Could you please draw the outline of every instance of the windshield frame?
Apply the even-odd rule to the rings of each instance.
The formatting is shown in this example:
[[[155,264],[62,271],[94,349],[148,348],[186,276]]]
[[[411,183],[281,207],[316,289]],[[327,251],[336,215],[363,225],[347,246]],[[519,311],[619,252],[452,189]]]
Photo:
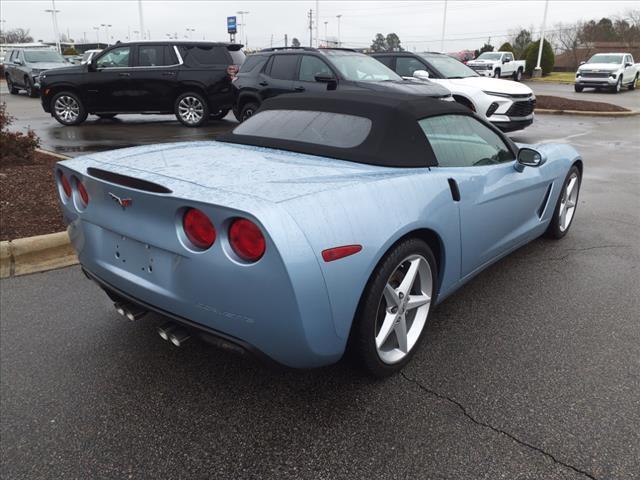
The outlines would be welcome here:
[[[403,79],[394,71],[371,56],[356,52],[334,51],[329,50],[323,53],[325,57],[329,60],[332,66],[339,74],[343,80],[357,82],[369,82],[374,83],[388,81],[402,81]],[[342,65],[345,59],[355,59],[361,63],[364,63],[373,68],[372,74],[376,74],[376,71],[387,76],[387,78],[355,78],[348,74],[349,72],[345,68],[347,64]],[[352,64],[351,68],[354,68]]]
[[[24,58],[26,63],[66,63],[66,59],[62,55],[57,52],[53,50],[43,50],[27,49],[23,51]],[[56,59],[44,60],[35,60],[28,58],[32,54],[42,54],[40,53],[52,54]]]
[[[587,64],[600,63],[616,65],[622,64],[625,56],[624,54],[595,54],[586,62]],[[594,61],[592,60],[596,57],[608,57],[612,59],[616,57],[620,58],[619,59],[619,60],[615,62],[611,61]]]
[[[438,73],[441,78],[448,79],[456,79],[474,77],[479,77],[478,73],[460,61],[448,55],[431,53],[426,52],[426,53],[417,54],[421,59],[428,63],[430,67]],[[434,59],[438,60],[442,59],[446,62],[451,62],[451,65],[456,65],[455,68],[460,67],[462,71],[468,73],[468,75],[460,76],[462,75],[448,75],[437,63],[433,61]]]

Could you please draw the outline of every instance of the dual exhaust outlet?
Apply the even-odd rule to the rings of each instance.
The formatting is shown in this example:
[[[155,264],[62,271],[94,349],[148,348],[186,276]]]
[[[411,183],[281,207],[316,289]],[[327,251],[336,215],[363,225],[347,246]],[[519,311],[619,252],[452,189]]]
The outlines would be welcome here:
[[[173,322],[168,322],[157,328],[158,333],[163,340],[168,341],[175,346],[178,347],[182,346],[191,336],[190,332],[180,325]],[[119,302],[114,305],[117,313],[131,321],[135,321],[145,316],[149,311],[133,304],[127,303]]]

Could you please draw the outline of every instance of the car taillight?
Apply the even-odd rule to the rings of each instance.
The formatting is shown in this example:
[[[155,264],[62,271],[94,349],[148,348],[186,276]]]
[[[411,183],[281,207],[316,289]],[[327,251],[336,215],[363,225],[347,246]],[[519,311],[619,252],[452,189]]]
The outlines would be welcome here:
[[[62,189],[66,197],[69,198],[71,197],[72,191],[71,185],[65,174],[61,171],[59,171],[59,180],[62,187]]]
[[[254,262],[260,259],[265,252],[266,246],[265,239],[259,227],[251,221],[241,218],[234,220],[229,229],[229,242],[235,253],[242,259],[250,262]]]
[[[183,229],[185,234],[188,239],[196,248],[204,250],[210,248],[216,240],[216,231],[211,221],[206,214],[199,210],[194,208],[190,208],[184,213],[183,220]]]
[[[76,178],[75,181],[76,186],[81,199],[82,203],[84,207],[87,207],[89,202],[89,197],[88,193],[86,189],[79,179]]]

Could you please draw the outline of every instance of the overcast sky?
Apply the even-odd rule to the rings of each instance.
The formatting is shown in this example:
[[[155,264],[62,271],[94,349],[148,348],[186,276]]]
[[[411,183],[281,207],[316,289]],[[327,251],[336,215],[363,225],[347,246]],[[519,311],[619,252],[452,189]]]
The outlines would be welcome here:
[[[144,26],[154,40],[165,38],[167,33],[207,40],[227,40],[226,17],[242,10],[251,12],[245,15],[247,44],[253,48],[283,45],[285,33],[291,38],[296,37],[305,45],[309,45],[308,10],[316,8],[316,1],[254,1],[168,0],[162,1],[142,0]],[[423,1],[338,1],[320,0],[319,38],[325,39],[325,24],[328,38],[338,38],[338,15],[342,15],[340,22],[341,40],[344,46],[367,47],[376,33],[397,32],[404,47],[411,50],[439,50],[445,0]],[[544,8],[544,0],[448,0],[444,51],[478,48],[490,36],[493,45],[498,46],[507,39],[508,34],[519,27],[531,28],[536,32],[540,30]],[[115,40],[137,39],[135,32],[140,29],[137,0],[57,0],[59,30],[77,41],[85,37],[95,43],[97,31],[92,28],[104,24],[111,24],[109,35]],[[36,40],[53,41],[52,15],[44,10],[53,8],[51,0],[0,0],[0,12],[3,30],[21,27],[29,29]],[[596,0],[550,0],[547,25],[619,15],[632,8],[638,8],[638,1]],[[101,41],[106,41],[106,31],[103,27],[99,31]],[[238,39],[245,39],[241,31]]]

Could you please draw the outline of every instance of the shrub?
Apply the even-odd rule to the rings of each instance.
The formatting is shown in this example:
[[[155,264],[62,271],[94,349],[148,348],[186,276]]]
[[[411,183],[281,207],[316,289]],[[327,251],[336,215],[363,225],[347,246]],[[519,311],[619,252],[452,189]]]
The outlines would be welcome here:
[[[509,42],[505,42],[499,47],[498,51],[505,52],[509,52],[514,53],[514,57],[515,56],[515,52],[513,47]]]
[[[543,75],[547,75],[552,72],[555,61],[555,56],[550,43],[546,39],[543,44],[541,63],[541,67]],[[539,39],[538,41],[531,43],[527,48],[525,53],[526,67],[526,74],[527,72],[530,76],[537,64],[538,51],[540,43]]]
[[[34,160],[35,148],[39,147],[39,139],[31,129],[25,134],[21,132],[10,132],[7,127],[11,124],[12,118],[6,112],[6,106],[3,102],[0,106],[0,144],[3,146],[0,149],[0,166],[11,166],[31,164]]]
[[[65,48],[63,52],[63,55],[68,56],[72,56],[79,55],[79,52],[72,46]]]

